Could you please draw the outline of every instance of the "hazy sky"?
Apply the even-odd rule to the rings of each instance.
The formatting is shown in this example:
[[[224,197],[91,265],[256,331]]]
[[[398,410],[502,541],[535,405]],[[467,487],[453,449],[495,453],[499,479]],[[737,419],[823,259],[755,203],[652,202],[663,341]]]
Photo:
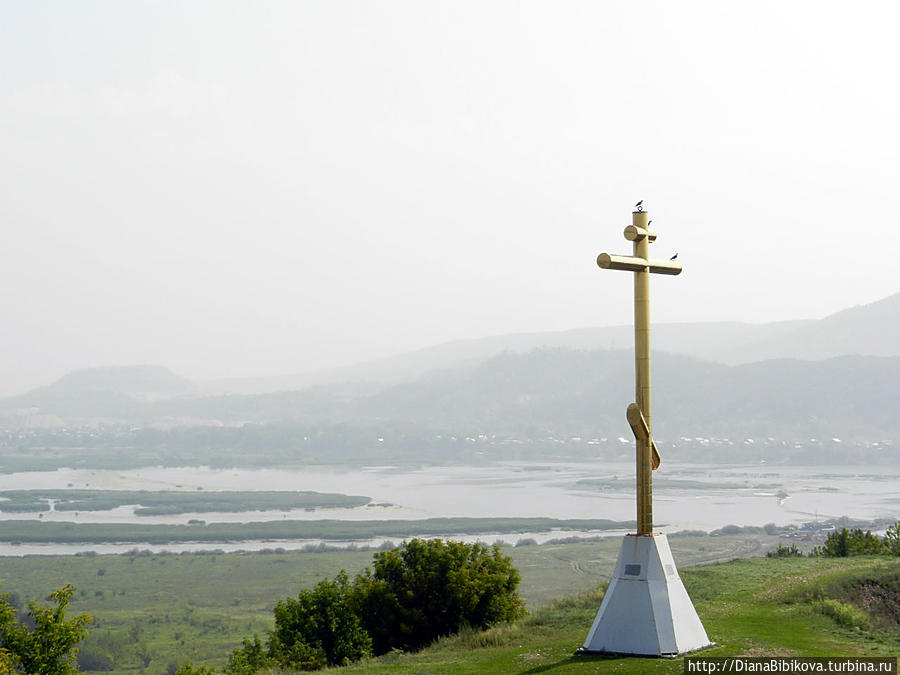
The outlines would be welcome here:
[[[818,317],[900,291],[900,180],[900,89],[897,84],[899,4],[880,2],[410,2],[38,2],[6,0],[0,7],[0,391],[11,394],[52,381],[72,368],[156,362],[192,378],[294,373],[382,356],[459,338],[631,322],[631,274],[598,270],[598,252],[630,253],[622,234],[636,200],[643,199],[660,237],[651,249],[660,258],[679,252],[684,274],[653,279],[654,321],[771,320]]]

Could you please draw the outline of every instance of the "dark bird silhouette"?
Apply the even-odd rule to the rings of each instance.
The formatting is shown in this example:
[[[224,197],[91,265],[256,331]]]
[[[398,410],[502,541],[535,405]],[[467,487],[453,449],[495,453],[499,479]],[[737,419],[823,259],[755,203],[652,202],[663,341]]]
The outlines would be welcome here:
[[[673,261],[678,258],[678,253],[675,254],[668,259],[672,261]]]
[[[640,200],[640,201],[636,203],[635,207],[639,212],[642,211],[642,206],[643,200]]]

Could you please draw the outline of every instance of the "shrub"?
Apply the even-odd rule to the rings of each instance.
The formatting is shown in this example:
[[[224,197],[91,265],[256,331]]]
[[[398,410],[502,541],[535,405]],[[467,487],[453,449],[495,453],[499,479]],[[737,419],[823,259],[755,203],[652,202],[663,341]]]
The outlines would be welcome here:
[[[683,537],[702,537],[709,536],[707,532],[703,530],[682,530],[667,535],[668,538]]]
[[[789,547],[780,544],[777,548],[767,552],[766,557],[771,558],[803,557],[803,553],[797,548],[796,544],[793,544]]]
[[[371,639],[364,629],[350,602],[350,584],[345,572],[341,571],[334,580],[323,580],[311,590],[302,590],[296,599],[288,598],[277,603],[275,610],[275,629],[270,637],[269,652],[281,665],[309,669],[313,666],[340,665],[354,661],[371,654]]]
[[[869,618],[858,609],[852,605],[832,599],[824,599],[813,603],[813,609],[831,618],[844,627],[866,630],[869,626]]]
[[[498,624],[486,630],[478,630],[464,625],[457,634],[457,638],[458,644],[468,648],[477,649],[489,647],[499,647],[508,644],[514,639],[520,636],[519,628],[511,624]]]
[[[516,591],[521,577],[508,557],[502,555],[499,547],[459,542],[414,539],[393,550],[376,553],[372,571],[367,570],[357,577],[354,587],[354,598],[363,624],[371,636],[375,653],[382,654],[394,649],[416,650],[442,636],[458,632],[465,625],[480,629],[499,623],[516,619],[524,614],[524,604]]]
[[[334,580],[323,580],[312,589],[300,591],[298,597],[281,600],[275,607],[275,627],[265,644],[256,636],[233,651],[225,670],[228,675],[250,675],[271,668],[309,670],[350,663],[375,653],[382,654],[398,649],[417,649],[441,637],[458,632],[465,627],[470,632],[516,619],[524,614],[524,604],[516,591],[521,577],[508,558],[502,555],[498,546],[413,539],[397,548],[376,553],[372,570],[368,568],[351,583],[343,570]],[[507,631],[501,629],[484,640],[503,641]]]
[[[279,665],[276,661],[268,655],[268,651],[263,646],[258,636],[254,635],[253,640],[244,639],[241,647],[232,651],[224,671],[230,675],[252,675],[261,669]]]
[[[215,671],[213,669],[203,666],[194,666],[189,660],[175,671],[175,675],[215,675]]]

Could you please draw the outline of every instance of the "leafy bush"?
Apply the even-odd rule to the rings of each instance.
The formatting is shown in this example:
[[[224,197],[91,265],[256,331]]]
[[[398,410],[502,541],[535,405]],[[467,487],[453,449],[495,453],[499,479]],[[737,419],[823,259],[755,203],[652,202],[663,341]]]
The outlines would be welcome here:
[[[230,675],[251,675],[262,668],[281,667],[302,670],[317,670],[329,665],[341,665],[355,661],[371,654],[371,640],[361,623],[351,604],[351,585],[345,572],[341,571],[334,580],[323,580],[312,589],[301,590],[297,598],[287,598],[278,602],[274,610],[276,625],[265,646],[256,635],[252,640],[244,640],[242,647],[233,650],[225,670]]]
[[[270,654],[276,658],[281,665],[308,669],[319,664],[340,665],[354,661],[371,654],[371,640],[363,628],[350,603],[350,582],[345,572],[341,571],[334,580],[324,580],[311,590],[302,590],[296,599],[288,598],[277,603],[275,610],[275,629],[270,638]]]
[[[393,550],[376,553],[372,572],[368,569],[356,578],[353,590],[356,605],[364,626],[371,636],[375,653],[382,654],[394,648],[413,650],[423,647],[439,637],[455,633],[465,626],[482,629],[494,624],[514,620],[524,614],[524,604],[517,591],[521,575],[497,546],[489,548],[481,544],[414,539]]]
[[[780,544],[777,548],[767,552],[766,557],[771,558],[803,557],[803,553],[797,548],[796,544],[793,544],[789,547]]]
[[[324,580],[309,590],[302,590],[297,597],[282,600],[275,607],[275,627],[265,644],[256,636],[232,652],[225,670],[230,675],[251,675],[266,668],[289,668],[297,670],[315,670],[330,665],[342,665],[375,654],[382,654],[398,649],[417,649],[439,638],[465,629],[473,631],[513,620],[524,614],[524,604],[516,591],[521,577],[508,557],[502,555],[498,546],[414,539],[397,548],[375,553],[373,569],[367,569],[351,583],[343,570],[334,580]],[[501,632],[490,639],[501,639]]]
[[[215,675],[215,671],[211,668],[204,666],[194,666],[189,660],[175,671],[175,675]]]
[[[244,639],[241,647],[232,651],[224,671],[230,675],[252,675],[261,669],[276,666],[277,662],[269,656],[268,651],[260,641],[259,637],[255,635],[253,640]]]

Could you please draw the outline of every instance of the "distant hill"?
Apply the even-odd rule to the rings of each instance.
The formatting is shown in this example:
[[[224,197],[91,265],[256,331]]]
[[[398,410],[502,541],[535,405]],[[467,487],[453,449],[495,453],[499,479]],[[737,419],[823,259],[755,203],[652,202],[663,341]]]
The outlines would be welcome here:
[[[783,333],[764,337],[757,337],[743,345],[724,350],[720,355],[723,361],[734,363],[745,363],[776,358],[796,358],[810,360],[819,360],[843,355],[900,356],[900,292],[876,302],[844,310],[815,322],[804,322]]]
[[[778,360],[735,366],[716,364],[678,355],[657,354],[653,364],[655,430],[659,438],[672,441],[682,437],[724,437],[734,439],[769,437],[801,440],[813,438],[888,438],[900,436],[900,357],[841,357],[818,362]],[[410,384],[396,385],[357,403],[356,417],[371,417],[485,433],[569,436],[616,435],[630,436],[624,417],[625,406],[633,400],[633,359],[629,352],[554,350],[538,350],[525,355],[509,353],[493,358],[476,368],[435,374]]]
[[[140,417],[144,402],[186,395],[192,391],[193,383],[161,366],[147,365],[90,368],[79,370],[68,374],[53,384],[33,390],[22,395],[0,399],[0,419],[15,424],[17,420],[31,426],[37,418],[37,426],[60,424],[74,420],[129,420]]]
[[[623,410],[633,399],[633,357],[630,351],[558,349],[537,349],[525,354],[505,352],[477,365],[435,371],[412,382],[371,389],[316,387],[301,391],[264,394],[174,398],[143,402],[120,392],[101,391],[88,395],[70,395],[54,389],[18,398],[19,406],[26,402],[73,424],[94,419],[163,426],[193,425],[342,425],[348,428],[392,428],[400,433],[429,431],[451,435],[468,436],[499,434],[509,438],[630,437]],[[900,437],[900,357],[847,356],[816,362],[786,359],[731,366],[660,352],[653,360],[655,434],[660,441],[673,442],[682,437],[765,438],[799,441],[815,438],[866,439],[870,441]]]
[[[189,393],[193,387],[191,381],[176,374],[164,367],[153,365],[132,365],[126,366],[100,367],[77,370],[66,375],[55,383],[34,391],[46,394],[77,394],[103,392],[125,394],[139,398],[169,396]]]
[[[669,352],[726,364],[740,364],[776,358],[815,360],[845,355],[900,356],[900,293],[874,303],[845,310],[819,320],[802,320],[755,324],[736,322],[685,323],[658,324],[653,327],[652,344],[654,352]],[[601,349],[632,349],[633,329],[631,325],[585,328],[554,332],[512,334],[451,342],[348,367],[284,376],[222,380],[197,383],[198,391],[207,395],[230,393],[260,393],[304,388],[316,385],[355,382],[383,385],[411,381],[433,370],[473,366],[504,352],[526,353],[538,348]]]
[[[381,385],[411,381],[431,371],[477,365],[503,352],[526,353],[539,348],[599,349],[618,350],[631,348],[633,341],[633,327],[629,325],[583,328],[564,331],[512,334],[449,342],[394,356],[340,368],[290,375],[250,378],[236,378],[197,382],[197,391],[207,395],[239,393],[250,394],[307,388],[311,386],[350,382],[361,382]],[[712,360],[728,362],[728,355],[746,346],[775,339],[811,322],[803,321],[790,321],[764,324],[751,324],[736,322],[660,324],[653,327],[653,351],[667,351]]]

